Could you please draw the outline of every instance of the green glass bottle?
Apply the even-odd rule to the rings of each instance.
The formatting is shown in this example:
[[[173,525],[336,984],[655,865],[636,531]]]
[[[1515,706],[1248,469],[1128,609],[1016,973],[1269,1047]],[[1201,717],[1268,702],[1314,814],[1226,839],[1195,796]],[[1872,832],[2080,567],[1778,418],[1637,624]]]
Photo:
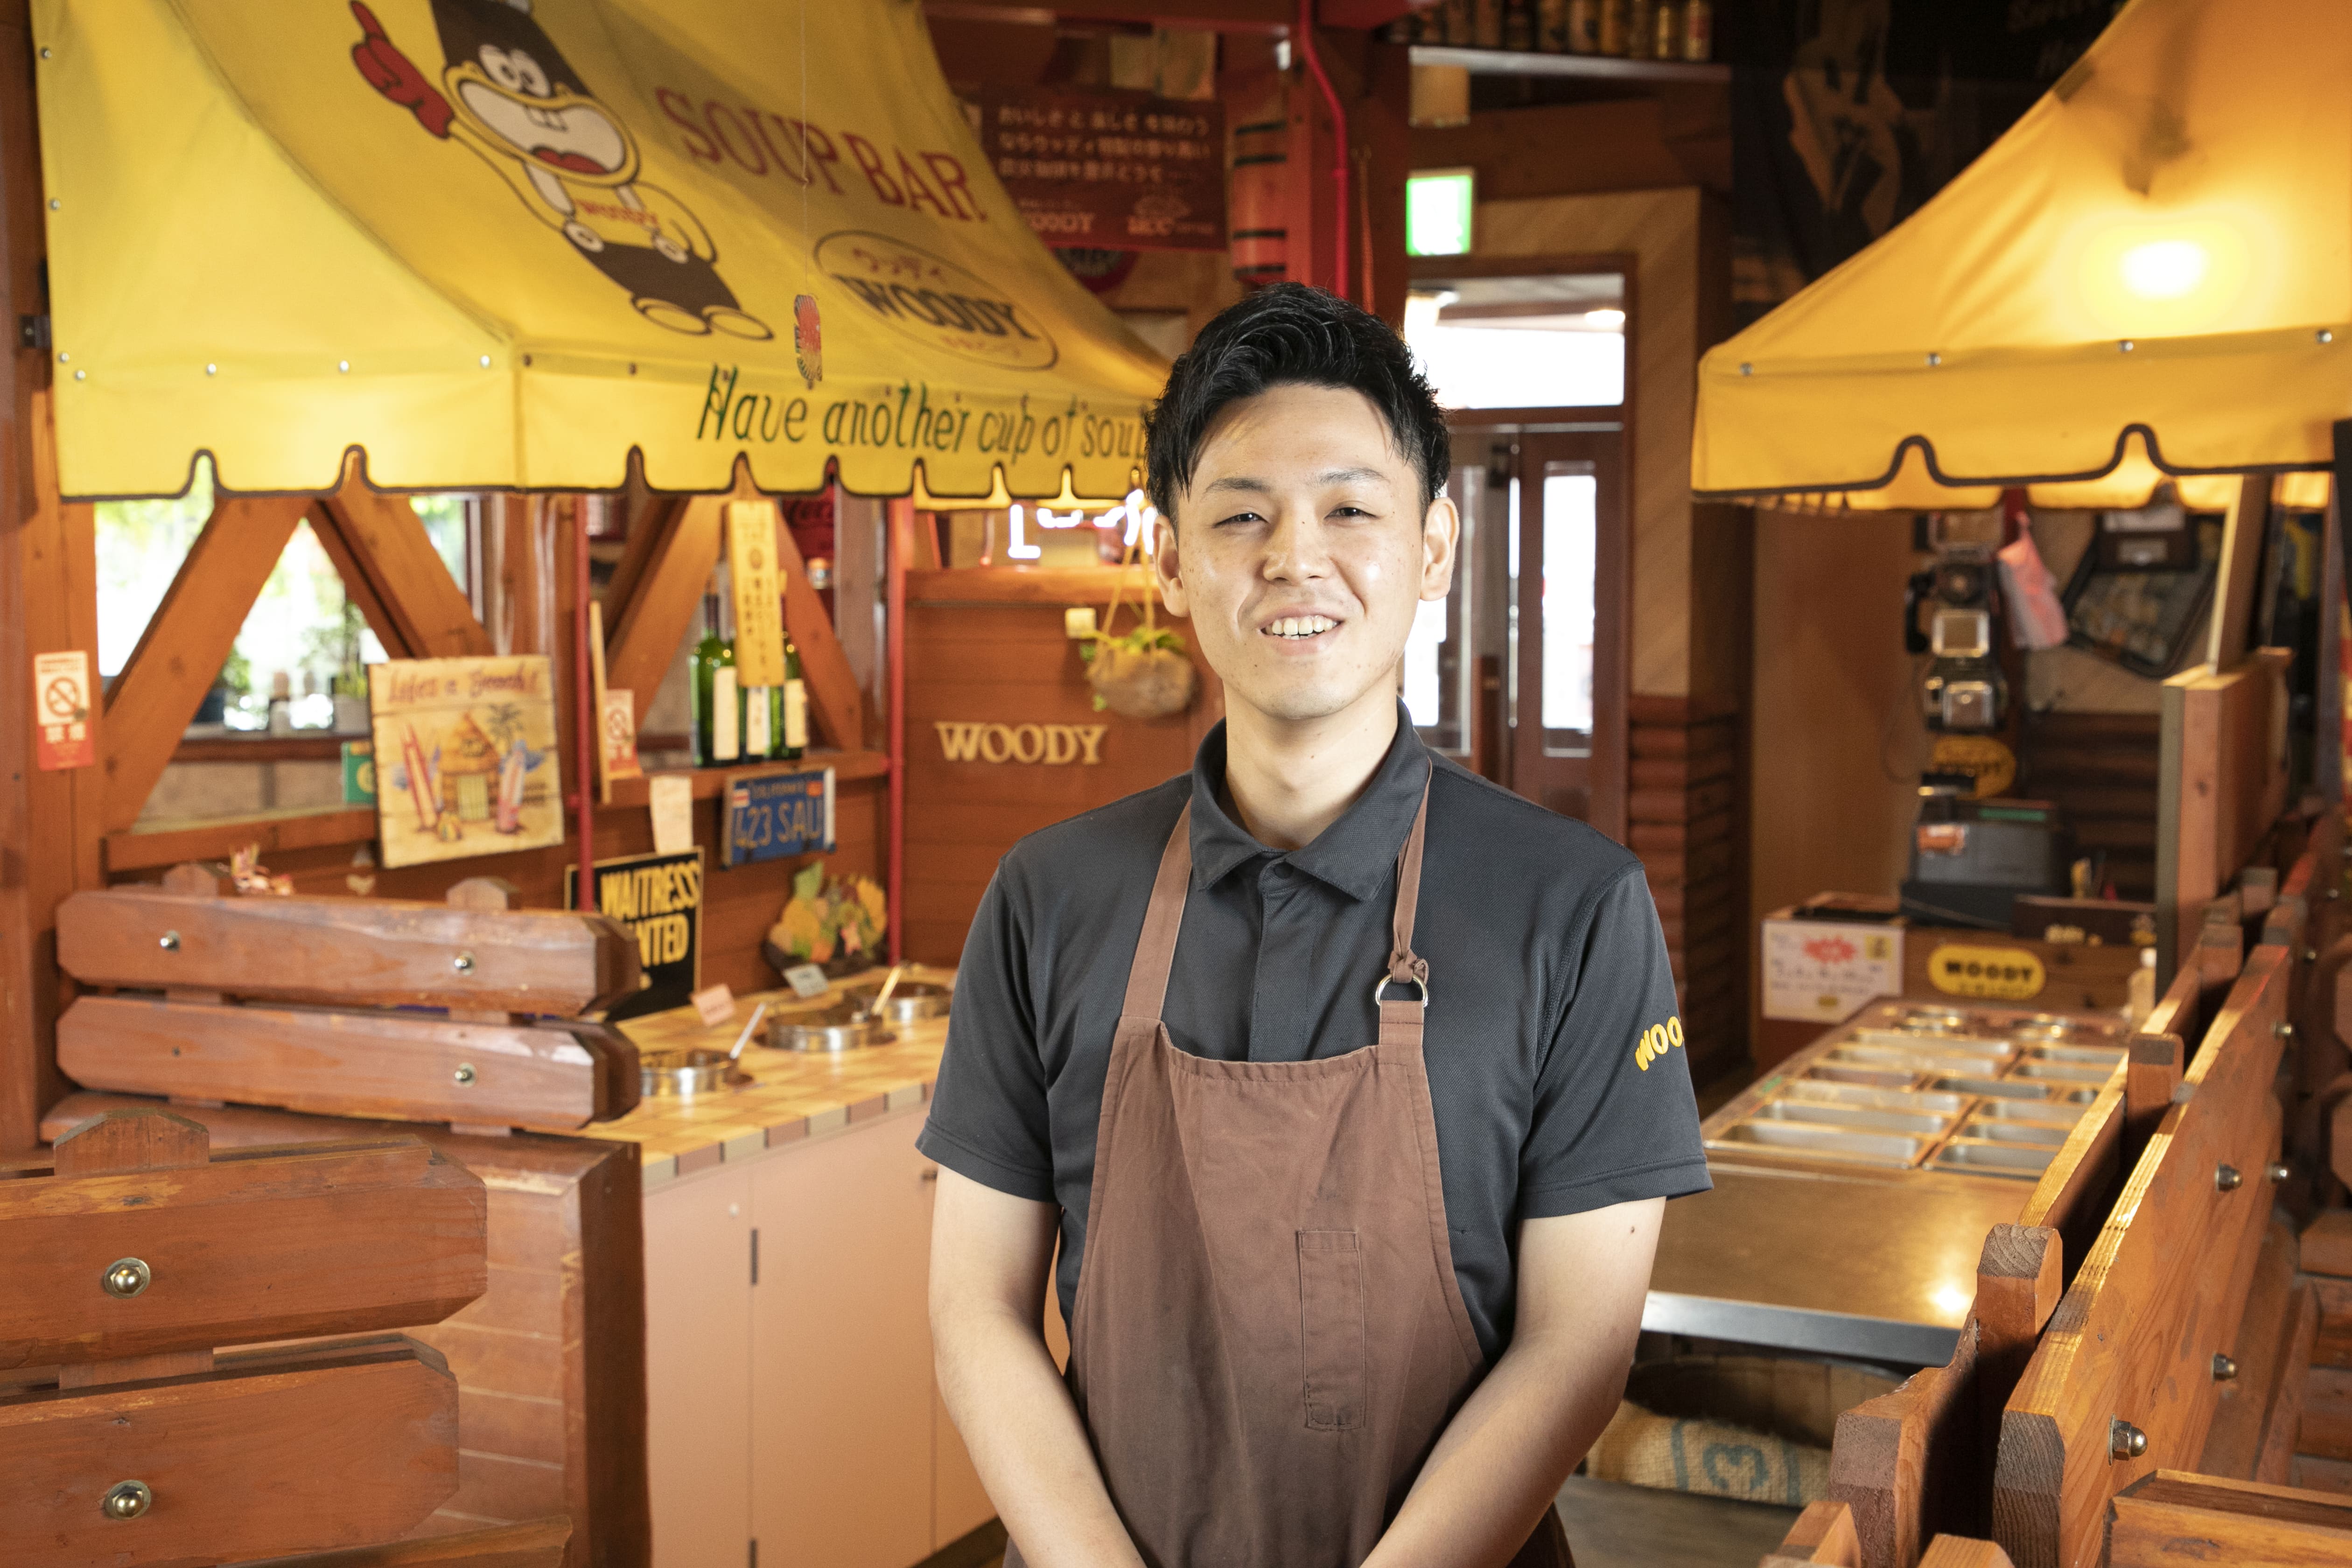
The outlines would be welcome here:
[[[695,756],[698,766],[713,766],[736,763],[741,755],[743,702],[736,682],[734,644],[724,633],[722,612],[724,596],[714,582],[704,600],[705,635],[697,645],[692,660]]]
[[[801,759],[807,746],[806,704],[802,659],[787,626],[782,637],[786,679],[776,694],[778,700],[772,705],[776,720],[777,755],[788,760]]]

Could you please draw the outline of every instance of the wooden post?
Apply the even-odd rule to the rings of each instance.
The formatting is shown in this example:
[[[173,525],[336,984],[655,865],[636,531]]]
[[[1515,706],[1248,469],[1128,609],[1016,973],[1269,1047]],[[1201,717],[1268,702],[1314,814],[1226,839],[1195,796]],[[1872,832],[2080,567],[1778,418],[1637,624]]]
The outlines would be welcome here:
[[[0,19],[0,322],[16,346],[7,393],[0,398],[0,1153],[36,1148],[39,1111],[68,1090],[54,1065],[54,1020],[72,990],[55,966],[55,910],[71,891],[100,882],[102,770],[44,771],[35,762],[33,659],[37,654],[78,649],[88,653],[96,683],[95,557],[90,508],[63,506],[57,494],[47,401],[53,362],[48,342],[39,153],[33,91],[35,53],[23,5],[10,5]]]

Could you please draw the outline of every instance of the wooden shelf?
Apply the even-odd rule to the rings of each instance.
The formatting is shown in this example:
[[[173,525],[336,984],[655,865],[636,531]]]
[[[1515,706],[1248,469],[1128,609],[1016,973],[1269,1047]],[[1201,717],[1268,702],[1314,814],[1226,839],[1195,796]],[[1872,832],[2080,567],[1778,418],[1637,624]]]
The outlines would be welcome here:
[[[1728,64],[1635,59],[1581,54],[1516,51],[1440,45],[1415,45],[1411,47],[1412,64],[1458,66],[1475,74],[1570,77],[1636,82],[1728,84],[1732,76]]]
[[[258,842],[266,864],[269,853],[283,849],[330,847],[365,842],[376,837],[377,819],[373,806],[338,806],[289,808],[201,822],[165,823],[108,835],[104,841],[105,863],[110,872],[165,868],[191,860],[223,859],[249,844]]]
[[[1102,565],[1081,567],[1007,566],[912,569],[906,573],[906,600],[910,605],[981,605],[1097,604],[1107,602],[1124,577],[1123,601],[1136,603],[1140,594],[1151,591],[1148,567]]]
[[[331,806],[288,808],[205,821],[160,823],[107,836],[103,844],[105,868],[111,873],[163,868],[187,861],[225,859],[247,845],[258,843],[265,865],[273,851],[362,844],[377,837],[377,815],[373,806]],[[813,751],[802,760],[731,768],[696,769],[691,772],[695,799],[715,798],[728,777],[786,773],[830,765],[841,783],[887,776],[890,762],[886,752]],[[646,806],[648,799],[648,782],[641,779],[617,783],[608,810]]]
[[[174,750],[171,761],[175,763],[261,763],[302,761],[340,762],[341,745],[347,742],[366,742],[368,735],[311,731],[285,735],[256,731],[241,734],[184,738]]]
[[[682,770],[660,770],[664,774],[682,773],[692,781],[693,799],[717,798],[728,778],[764,776],[806,771],[827,766],[835,768],[837,783],[887,776],[890,760],[886,752],[867,751],[838,752],[812,749],[799,760]],[[611,807],[643,806],[649,803],[650,777],[618,781],[613,785]]]

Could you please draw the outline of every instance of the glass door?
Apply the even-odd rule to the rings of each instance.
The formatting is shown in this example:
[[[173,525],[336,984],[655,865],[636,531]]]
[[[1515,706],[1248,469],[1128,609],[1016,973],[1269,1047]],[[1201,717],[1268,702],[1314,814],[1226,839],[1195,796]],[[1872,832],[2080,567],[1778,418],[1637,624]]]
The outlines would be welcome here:
[[[1622,840],[1624,833],[1626,538],[1622,429],[1523,433],[1517,439],[1513,483],[1517,494],[1510,691],[1506,704],[1511,731],[1508,784],[1517,793],[1562,814],[1579,817]]]

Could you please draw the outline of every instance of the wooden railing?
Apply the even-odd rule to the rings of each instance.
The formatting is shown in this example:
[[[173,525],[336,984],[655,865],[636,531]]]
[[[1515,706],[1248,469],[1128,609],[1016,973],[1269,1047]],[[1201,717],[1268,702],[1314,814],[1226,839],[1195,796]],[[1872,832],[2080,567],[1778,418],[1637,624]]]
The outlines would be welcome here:
[[[2314,1207],[2326,1184],[2313,1179],[2334,1110],[2352,1101],[2352,1081],[2330,1078],[2333,1101],[2314,1087],[2309,1058],[2343,1059],[2336,1010],[2352,1006],[2336,976],[2352,957],[2352,937],[2335,944],[2343,841],[2333,815],[2321,817],[2273,897],[2263,877],[2214,911],[2170,988],[2013,1225],[1994,1227],[1980,1259],[1975,1305],[1952,1361],[1840,1417],[1826,1500],[1809,1508],[1766,1565],[1835,1563],[1864,1568],[1994,1564],[2049,1568],[2176,1561],[2199,1530],[2200,1562],[2352,1562],[2352,1513],[2337,1499],[2263,1484],[2285,1479],[2316,1321],[2315,1293],[2296,1282],[2292,1235],[2272,1218],[2274,1197]],[[2287,1079],[2301,1113],[2292,1163],[2282,1163],[2281,1062],[2292,1047],[2299,1058]],[[2270,1551],[2277,1542],[2326,1545],[2299,1557]],[[2243,928],[2259,922],[2260,941],[2241,963]],[[2065,1258],[2082,1258],[2060,1295]]]

